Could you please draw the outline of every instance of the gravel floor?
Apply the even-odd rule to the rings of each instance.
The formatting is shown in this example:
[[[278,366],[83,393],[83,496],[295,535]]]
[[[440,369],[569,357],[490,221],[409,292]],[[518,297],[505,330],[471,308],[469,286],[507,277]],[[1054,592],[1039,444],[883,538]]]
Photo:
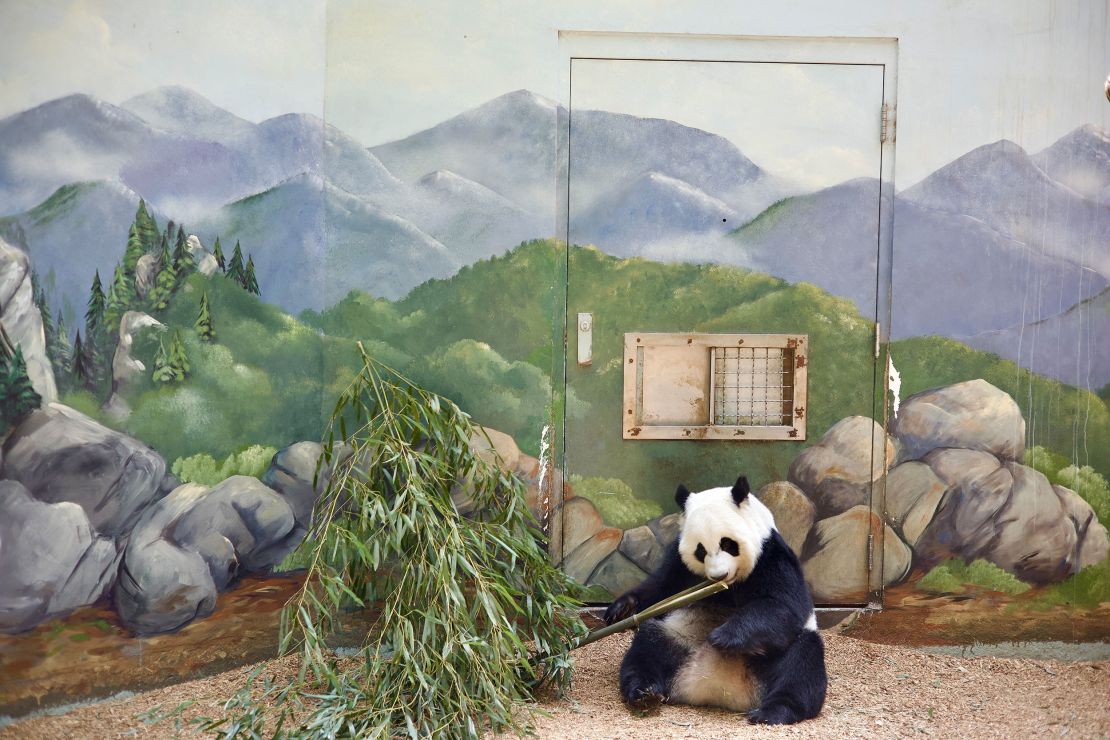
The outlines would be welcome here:
[[[537,718],[537,735],[544,738],[890,737],[1020,738],[1038,736],[1110,737],[1110,661],[1072,663],[1018,659],[985,658],[967,659],[866,642],[835,634],[826,634],[830,689],[824,712],[817,719],[791,727],[757,728],[747,725],[741,716],[717,710],[667,705],[650,717],[635,717],[621,705],[617,691],[617,668],[631,635],[622,633],[577,651],[575,685],[567,697],[543,702],[539,707],[551,716]],[[52,738],[179,737],[189,734],[189,717],[218,715],[221,703],[242,684],[243,669],[142,694],[77,709],[63,715],[23,720],[0,730],[0,738]],[[172,719],[151,725],[138,718],[155,707],[170,710],[187,701],[194,702],[179,716],[179,730]],[[279,672],[289,667],[279,662],[272,667]]]

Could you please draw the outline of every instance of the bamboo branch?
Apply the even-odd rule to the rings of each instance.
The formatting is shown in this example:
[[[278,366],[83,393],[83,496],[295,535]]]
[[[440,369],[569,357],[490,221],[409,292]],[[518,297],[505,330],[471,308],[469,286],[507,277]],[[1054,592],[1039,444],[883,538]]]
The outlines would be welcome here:
[[[576,649],[616,633],[633,628],[650,618],[661,615],[701,600],[728,588],[729,584],[723,581],[705,581],[664,600],[662,600],[638,613],[612,624],[597,629],[576,641],[571,650]]]

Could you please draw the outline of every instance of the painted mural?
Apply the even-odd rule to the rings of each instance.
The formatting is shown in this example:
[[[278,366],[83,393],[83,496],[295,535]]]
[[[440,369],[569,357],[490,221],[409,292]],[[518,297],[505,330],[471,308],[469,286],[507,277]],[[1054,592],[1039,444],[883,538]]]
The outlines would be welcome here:
[[[173,78],[116,98],[90,87],[7,110],[0,122],[0,374],[4,438],[0,468],[0,713],[21,713],[39,704],[166,682],[267,656],[276,645],[277,611],[298,584],[298,548],[311,520],[320,437],[337,395],[359,366],[355,342],[422,385],[452,399],[486,427],[502,464],[529,483],[529,503],[551,536],[551,556],[603,602],[642,579],[677,531],[674,486],[709,487],[746,472],[800,556],[817,602],[944,610],[970,603],[1034,623],[1045,614],[1064,615],[1104,639],[1110,591],[1110,140],[1106,118],[1073,120],[1052,142],[1029,150],[998,135],[958,152],[892,187],[881,179],[879,121],[883,77],[872,70],[786,66],[771,73],[721,65],[646,70],[630,62],[579,68],[577,90],[565,100],[509,86],[442,116],[359,118],[358,44],[343,20],[365,4],[330,3],[325,104],[313,114],[287,109],[265,117],[220,104]],[[621,437],[624,332],[803,333],[810,343],[806,439],[782,442],[627,441]],[[568,355],[579,310],[595,316],[593,365],[581,367]],[[569,183],[567,242],[558,239],[556,186]],[[889,257],[891,325],[875,339],[887,305],[875,290]],[[880,221],[893,224],[892,252],[880,258]],[[534,84],[550,92],[555,58]],[[707,105],[727,92],[746,106]],[[571,133],[570,153],[559,150],[560,130]]]

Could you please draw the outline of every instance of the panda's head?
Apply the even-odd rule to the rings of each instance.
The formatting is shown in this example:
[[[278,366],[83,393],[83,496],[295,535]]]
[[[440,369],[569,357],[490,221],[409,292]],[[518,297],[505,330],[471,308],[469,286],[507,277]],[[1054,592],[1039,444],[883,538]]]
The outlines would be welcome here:
[[[676,501],[684,514],[678,545],[681,560],[692,573],[710,579],[731,583],[747,578],[754,568],[764,544],[774,529],[773,517],[770,511],[750,493],[747,479],[742,475],[731,489],[723,487],[693,493],[681,484],[676,491]]]

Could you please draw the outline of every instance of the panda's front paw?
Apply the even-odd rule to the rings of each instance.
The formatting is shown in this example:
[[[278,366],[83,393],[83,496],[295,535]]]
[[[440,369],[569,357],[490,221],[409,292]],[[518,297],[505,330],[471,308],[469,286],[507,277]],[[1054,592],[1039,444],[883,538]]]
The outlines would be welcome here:
[[[604,620],[607,625],[610,625],[621,620],[632,616],[638,611],[639,605],[639,600],[633,593],[626,593],[618,598],[609,605],[604,615]]]
[[[710,632],[707,638],[707,642],[715,649],[720,652],[726,654],[738,654],[748,652],[747,647],[738,637],[735,630],[727,623],[716,628]]]

